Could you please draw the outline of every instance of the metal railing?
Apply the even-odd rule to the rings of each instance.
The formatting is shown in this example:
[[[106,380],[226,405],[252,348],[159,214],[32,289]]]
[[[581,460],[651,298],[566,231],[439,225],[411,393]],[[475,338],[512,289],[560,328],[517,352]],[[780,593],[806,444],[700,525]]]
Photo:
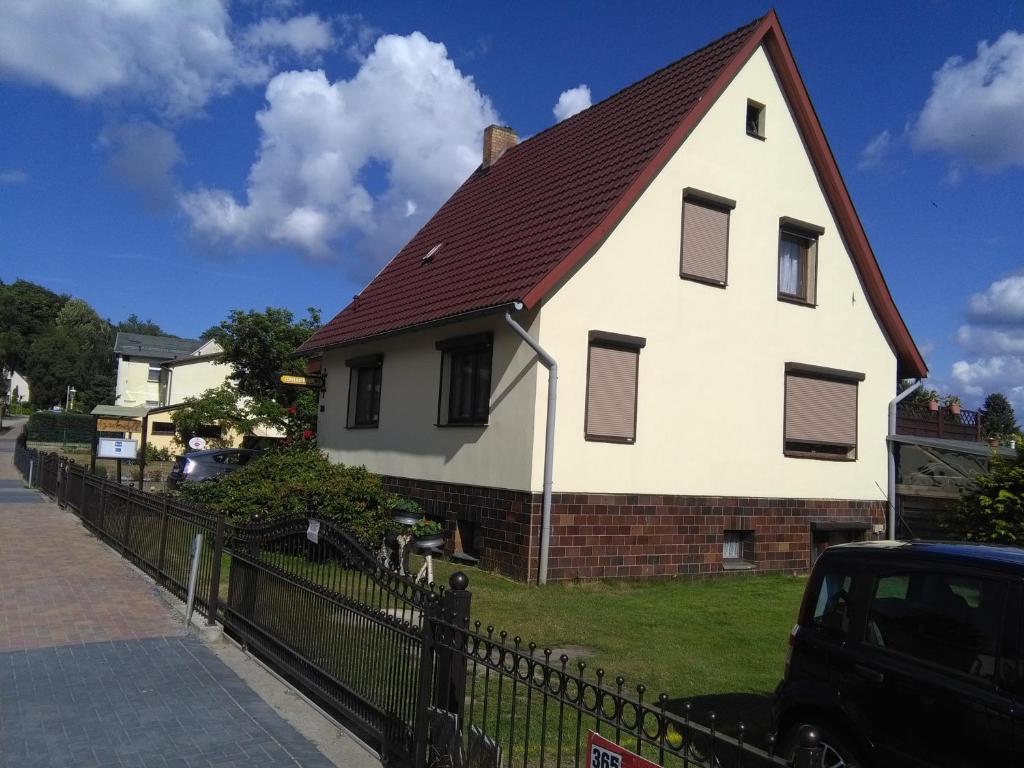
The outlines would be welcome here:
[[[187,589],[189,552],[194,534],[202,531],[212,545],[204,548],[197,605],[211,623],[219,617],[230,634],[379,749],[387,765],[412,767],[589,768],[588,744],[592,733],[666,768],[821,768],[823,754],[813,733],[805,730],[793,755],[776,755],[774,739],[759,747],[748,743],[742,723],[728,724],[669,711],[667,695],[650,697],[642,684],[627,687],[625,681],[553,651],[470,620],[471,596],[465,575],[453,574],[448,589],[422,584],[391,570],[347,531],[332,522],[298,517],[238,526],[226,524],[223,517],[189,507],[166,497],[119,486],[56,454],[42,454],[18,443],[13,460],[24,477],[80,517],[86,526],[181,598]],[[221,560],[229,567],[226,601],[220,601]]]

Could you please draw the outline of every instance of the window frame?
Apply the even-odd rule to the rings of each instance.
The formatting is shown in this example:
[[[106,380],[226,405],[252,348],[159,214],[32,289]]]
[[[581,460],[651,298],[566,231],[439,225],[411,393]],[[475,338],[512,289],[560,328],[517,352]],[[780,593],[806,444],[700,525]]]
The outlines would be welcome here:
[[[597,442],[630,445],[635,445],[637,438],[639,388],[639,366],[640,352],[646,345],[646,338],[602,331],[590,330],[588,336],[584,407],[584,440],[588,442]],[[634,393],[632,438],[591,434],[590,429],[590,392],[591,370],[591,350],[594,346],[635,353]]]
[[[163,367],[159,364],[148,363],[148,368],[147,383],[160,383],[162,368]],[[155,371],[156,377],[154,380],[153,375]]]
[[[379,427],[380,417],[380,405],[382,390],[382,377],[383,355],[377,354],[350,358],[344,362],[349,369],[349,389],[347,397],[346,416],[346,429],[374,429]],[[364,422],[359,419],[359,378],[361,373],[373,370],[374,381],[373,386],[374,392],[371,397],[370,410],[371,420]],[[371,418],[376,415],[376,419]]]
[[[785,216],[779,218],[779,230],[776,259],[777,287],[776,285],[777,300],[801,306],[817,307],[819,263],[818,254],[819,241],[825,232],[824,227]],[[801,270],[803,289],[803,294],[794,294],[784,291],[782,287],[782,246],[785,239],[803,241],[802,249]]]
[[[746,102],[744,125],[746,135],[762,141],[766,141],[766,105],[748,98]],[[752,109],[756,110],[757,116],[754,130],[751,129],[750,114]]]
[[[731,215],[736,206],[735,200],[691,187],[685,187],[683,191],[680,233],[679,278],[723,289],[728,286],[729,263],[729,248],[731,232]],[[726,223],[725,262],[724,268],[725,278],[722,282],[685,271],[684,266],[684,253],[687,203],[726,213]]]
[[[791,458],[847,462],[854,462],[858,459],[859,437],[859,384],[867,378],[863,373],[794,362],[786,362],[784,368],[783,393],[783,421],[782,440],[783,456]],[[854,445],[822,443],[811,443],[804,441],[791,440],[787,438],[788,392],[787,381],[790,375],[806,378],[850,384],[855,385],[854,410],[854,430],[855,440]],[[823,446],[848,447],[845,454],[811,450],[802,450],[789,447],[790,443],[802,443],[806,445]]]
[[[436,427],[481,427],[489,425],[490,401],[494,383],[493,345],[493,333],[485,332],[446,339],[436,342],[435,347],[441,354]],[[470,415],[453,418],[453,401],[456,392],[452,386],[455,364],[459,358],[467,355],[474,355],[472,381],[468,391],[470,399]],[[488,378],[487,394],[482,403],[476,400],[481,394],[479,386],[479,375],[483,368],[479,364],[486,355]]]
[[[149,423],[151,424],[151,434],[155,436],[172,436],[176,434],[177,430],[176,426],[173,421],[163,422],[165,421],[154,421]],[[170,429],[166,429],[169,425]]]

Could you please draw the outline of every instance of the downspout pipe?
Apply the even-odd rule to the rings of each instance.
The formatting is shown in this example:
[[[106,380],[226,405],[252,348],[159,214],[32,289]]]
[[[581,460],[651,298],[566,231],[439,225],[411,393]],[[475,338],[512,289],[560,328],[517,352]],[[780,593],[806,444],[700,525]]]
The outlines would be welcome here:
[[[541,539],[538,581],[541,585],[546,583],[547,577],[551,524],[551,505],[553,478],[553,465],[555,422],[556,413],[558,368],[556,360],[540,346],[538,342],[519,324],[512,317],[507,310],[504,317],[507,324],[537,355],[540,361],[548,370],[548,384],[543,481],[543,493]],[[518,301],[513,304],[514,311],[522,311],[523,305]]]
[[[897,408],[898,404],[909,396],[923,385],[923,381],[919,379],[890,401],[888,407],[888,433],[887,437],[888,469],[888,485],[887,489],[888,501],[888,540],[895,540],[896,536],[896,472],[895,449],[894,442],[888,437],[896,433]]]

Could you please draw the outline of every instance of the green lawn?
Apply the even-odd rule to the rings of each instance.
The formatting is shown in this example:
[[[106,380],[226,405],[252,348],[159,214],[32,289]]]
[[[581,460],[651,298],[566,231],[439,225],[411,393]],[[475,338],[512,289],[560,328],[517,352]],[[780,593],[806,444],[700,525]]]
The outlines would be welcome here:
[[[649,694],[664,691],[674,698],[729,692],[769,693],[781,678],[789,633],[795,621],[806,578],[783,575],[725,577],[702,581],[682,580],[671,581],[555,583],[542,587],[526,585],[479,569],[461,568],[469,577],[472,596],[471,619],[489,625],[545,647],[586,646],[594,652],[584,658],[591,670],[602,666],[611,678],[621,674],[632,684],[645,682]],[[435,562],[435,580],[445,584],[449,575],[460,567],[448,562]]]

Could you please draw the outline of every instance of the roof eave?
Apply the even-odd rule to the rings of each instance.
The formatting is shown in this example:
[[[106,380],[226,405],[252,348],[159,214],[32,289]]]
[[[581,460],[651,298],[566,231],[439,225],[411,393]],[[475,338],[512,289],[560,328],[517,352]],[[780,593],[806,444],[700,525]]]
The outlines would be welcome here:
[[[470,311],[391,329],[378,333],[347,339],[342,342],[311,345],[312,338],[293,352],[292,357],[315,357],[329,350],[369,343],[391,337],[493,315],[516,306],[518,299],[511,299],[507,301]]]

